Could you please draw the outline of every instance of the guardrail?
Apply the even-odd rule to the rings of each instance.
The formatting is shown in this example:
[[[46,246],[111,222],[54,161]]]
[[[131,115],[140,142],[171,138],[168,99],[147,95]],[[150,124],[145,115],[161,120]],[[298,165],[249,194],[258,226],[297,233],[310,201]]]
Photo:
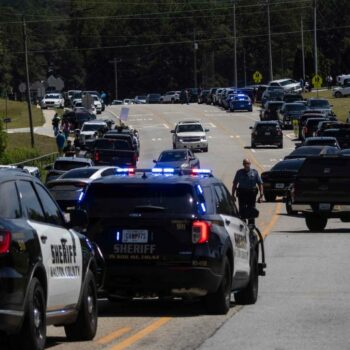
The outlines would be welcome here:
[[[58,152],[55,152],[48,154],[35,158],[31,159],[21,162],[13,164],[11,165],[18,166],[30,166],[37,167],[41,169],[43,169],[45,166],[50,164],[54,162],[58,155],[59,155]]]

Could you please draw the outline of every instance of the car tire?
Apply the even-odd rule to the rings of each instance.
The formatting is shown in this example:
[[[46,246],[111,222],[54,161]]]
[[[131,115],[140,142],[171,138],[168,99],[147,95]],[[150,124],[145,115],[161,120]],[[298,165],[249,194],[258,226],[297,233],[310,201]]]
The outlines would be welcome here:
[[[204,297],[204,300],[207,311],[211,314],[221,315],[225,315],[229,311],[231,302],[232,276],[231,268],[227,255],[224,260],[224,273],[219,287],[217,291],[209,294]]]
[[[207,153],[208,151],[208,146],[204,148],[203,147],[203,152]]]
[[[175,101],[172,97],[171,102],[173,105],[175,102]]]
[[[278,147],[278,148],[283,149],[283,142],[279,144]]]
[[[256,148],[256,144],[253,142],[251,142],[251,149],[255,149]]]
[[[334,96],[337,98],[341,98],[342,96],[342,94],[338,91],[336,92],[335,92]]]
[[[275,202],[276,198],[276,195],[272,193],[268,192],[266,193],[265,191],[264,195],[266,202]]]
[[[173,143],[173,149],[176,149],[176,145],[177,144]]]
[[[315,214],[307,214],[306,216],[305,214],[305,219],[306,225],[311,232],[320,232],[324,231],[328,221],[327,217]]]
[[[16,350],[18,349],[29,350],[42,350],[45,348],[46,338],[46,300],[44,291],[40,282],[35,276],[30,283],[28,290],[28,299],[26,307],[25,316],[20,335],[15,336],[11,336],[10,341]]]
[[[258,296],[259,282],[259,274],[258,259],[257,252],[253,251],[251,259],[251,271],[250,273],[248,286],[242,290],[236,293],[235,294],[235,301],[237,304],[244,305],[248,305],[255,304],[257,300]]]
[[[66,335],[69,340],[78,341],[84,341],[91,340],[95,337],[97,329],[98,318],[97,317],[97,289],[94,274],[89,270],[86,275],[83,293],[78,316],[74,324],[65,325],[65,331]]]
[[[286,199],[286,205],[285,203],[286,209],[286,211],[288,215],[296,215],[297,213],[297,211],[293,211],[292,208],[292,204],[291,199],[292,198],[288,197]]]

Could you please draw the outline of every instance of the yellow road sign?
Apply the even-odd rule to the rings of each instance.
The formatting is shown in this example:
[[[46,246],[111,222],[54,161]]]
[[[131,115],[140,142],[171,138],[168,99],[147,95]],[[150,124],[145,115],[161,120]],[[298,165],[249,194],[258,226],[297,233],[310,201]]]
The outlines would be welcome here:
[[[261,82],[263,77],[261,73],[258,71],[256,71],[253,75],[253,79],[255,83],[259,83]]]
[[[323,80],[321,76],[317,74],[315,75],[314,75],[312,79],[312,83],[315,89],[316,88],[321,88],[322,86]]]

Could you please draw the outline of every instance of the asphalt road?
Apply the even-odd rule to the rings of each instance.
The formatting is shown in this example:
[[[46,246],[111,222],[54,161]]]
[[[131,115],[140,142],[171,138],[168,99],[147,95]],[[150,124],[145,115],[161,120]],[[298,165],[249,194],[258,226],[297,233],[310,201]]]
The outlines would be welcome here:
[[[83,343],[68,343],[61,328],[50,327],[48,331],[48,348],[57,350],[102,349],[113,350],[202,349],[260,349],[278,350],[287,349],[350,349],[350,339],[348,331],[350,327],[350,262],[349,258],[350,236],[350,224],[343,224],[335,220],[330,220],[325,233],[308,233],[303,218],[286,216],[283,203],[263,203],[259,205],[260,215],[258,224],[266,237],[267,263],[267,276],[261,279],[258,303],[252,306],[237,306],[233,304],[227,316],[207,316],[200,303],[177,301],[140,300],[124,304],[112,304],[105,300],[99,301],[100,313],[98,332],[95,341]],[[249,157],[258,171],[267,170],[294,148],[292,132],[285,132],[284,149],[267,148],[250,150],[250,127],[258,118],[258,112],[227,113],[214,106],[190,105],[130,105],[129,124],[140,130],[141,152],[139,167],[152,167],[152,160],[157,158],[162,150],[171,148],[172,143],[170,131],[178,120],[199,119],[209,128],[209,153],[198,153],[202,167],[209,167],[230,189],[235,171],[240,167],[243,158]],[[120,106],[112,106],[100,118],[115,118],[119,115]]]

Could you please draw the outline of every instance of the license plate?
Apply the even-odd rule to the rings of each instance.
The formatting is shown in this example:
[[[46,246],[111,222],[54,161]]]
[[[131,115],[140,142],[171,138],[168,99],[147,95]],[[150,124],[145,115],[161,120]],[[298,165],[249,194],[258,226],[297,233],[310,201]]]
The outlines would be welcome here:
[[[284,184],[282,183],[276,183],[275,188],[278,189],[283,189],[284,188]]]
[[[123,230],[122,241],[124,243],[147,243],[148,241],[148,230]]]
[[[332,206],[328,203],[320,203],[319,206],[319,210],[324,211],[329,211],[331,207]]]
[[[265,136],[268,136],[272,134],[269,132],[265,132]]]

